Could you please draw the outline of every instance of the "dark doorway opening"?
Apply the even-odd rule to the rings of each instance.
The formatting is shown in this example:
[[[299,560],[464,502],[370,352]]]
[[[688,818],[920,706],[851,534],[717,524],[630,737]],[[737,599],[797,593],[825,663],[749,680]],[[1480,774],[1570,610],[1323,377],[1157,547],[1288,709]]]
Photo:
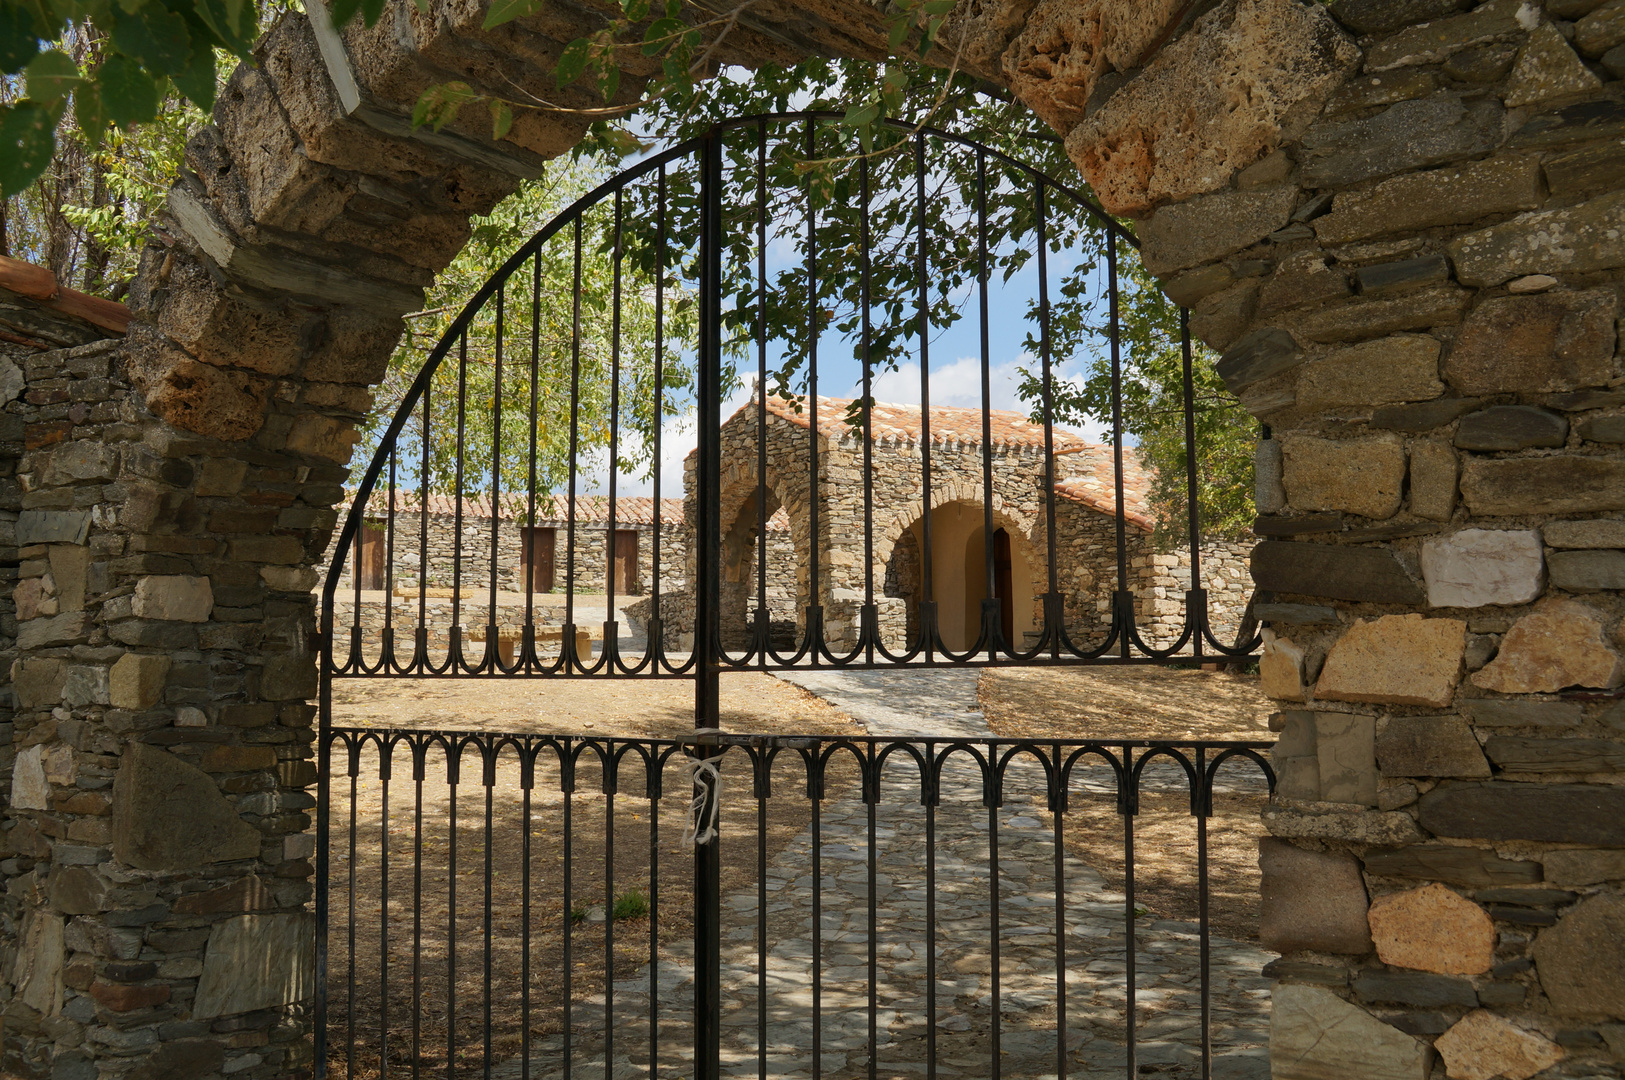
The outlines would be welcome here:
[[[994,532],[994,580],[995,594],[999,602],[1001,633],[1006,644],[1011,643],[1013,631],[1012,560],[1010,535],[1003,527]]]
[[[638,593],[638,532],[634,530],[617,530],[614,534],[611,570],[614,590],[619,595],[634,595]]]
[[[527,591],[550,592],[555,588],[555,566],[556,530],[552,527],[540,527],[528,526],[522,528],[521,560]]]
[[[386,557],[385,550],[386,527],[382,519],[365,519],[358,535],[356,565],[356,571],[359,587],[364,590],[381,590],[385,588]]]

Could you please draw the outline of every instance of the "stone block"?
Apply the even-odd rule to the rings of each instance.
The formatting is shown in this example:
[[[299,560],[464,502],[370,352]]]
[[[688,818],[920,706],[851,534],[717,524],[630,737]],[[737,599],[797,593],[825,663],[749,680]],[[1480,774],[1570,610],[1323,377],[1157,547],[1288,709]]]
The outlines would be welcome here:
[[[1268,633],[1260,659],[1260,688],[1266,696],[1282,700],[1303,701],[1305,693],[1304,668],[1304,650],[1288,639]]]
[[[43,1017],[55,1017],[62,1011],[64,997],[62,975],[66,957],[66,941],[64,921],[60,915],[33,908],[24,916],[18,938],[11,982],[15,998]]]
[[[1262,514],[1277,513],[1286,507],[1286,494],[1282,482],[1282,460],[1279,440],[1264,439],[1256,442],[1254,456],[1255,484],[1255,508]]]
[[[1361,298],[1339,305],[1326,305],[1309,312],[1292,316],[1288,321],[1294,334],[1302,341],[1339,343],[1366,339],[1406,331],[1422,331],[1458,323],[1469,301],[1469,293],[1459,288],[1442,286],[1422,289],[1396,297]]]
[[[1501,135],[1502,110],[1498,102],[1486,99],[1466,101],[1456,92],[1443,92],[1424,98],[1398,102],[1372,117],[1352,120],[1324,120],[1309,128],[1300,143],[1300,182],[1308,188],[1343,188],[1402,172],[1481,156],[1494,149]]]
[[[1190,307],[1207,297],[1230,286],[1235,280],[1231,269],[1225,263],[1214,263],[1160,280],[1159,284],[1166,296],[1177,305]]]
[[[1453,619],[1428,619],[1417,613],[1356,621],[1330,650],[1315,688],[1316,697],[1329,700],[1443,707],[1451,703],[1460,674],[1465,643],[1465,622]]]
[[[1375,45],[1366,58],[1367,70],[1378,71],[1404,66],[1437,63],[1466,48],[1513,37],[1532,28],[1539,17],[1539,10],[1521,0],[1491,0],[1466,14],[1432,20],[1417,26],[1410,26]]]
[[[1477,451],[1513,451],[1532,448],[1554,448],[1563,446],[1567,439],[1569,425],[1567,419],[1559,414],[1531,406],[1500,405],[1469,414],[1460,420],[1453,442],[1458,448]]]
[[[1446,389],[1438,377],[1439,341],[1428,335],[1405,334],[1387,337],[1332,351],[1325,359],[1302,366],[1297,381],[1297,407],[1309,412],[1353,407],[1363,412],[1373,406],[1430,399],[1439,396]]]
[[[306,1002],[314,993],[314,921],[307,913],[240,915],[214,925],[204,956],[204,969],[198,985],[192,1016],[201,1020]]]
[[[1361,34],[1378,34],[1452,15],[1471,5],[1471,0],[1339,0],[1332,8],[1334,15],[1340,22]]]
[[[1601,850],[1563,849],[1546,852],[1543,858],[1546,882],[1562,887],[1572,888],[1614,881],[1625,881],[1625,850]]]
[[[1436,844],[1420,844],[1396,849],[1365,852],[1364,860],[1367,872],[1375,876],[1441,881],[1473,887],[1539,883],[1542,879],[1542,865],[1537,862],[1500,859],[1494,851],[1471,847]]]
[[[1430,538],[1423,543],[1420,561],[1430,606],[1457,608],[1525,604],[1538,598],[1544,586],[1543,553],[1540,532],[1533,530],[1503,530],[1465,529],[1446,536]]]
[[[1625,140],[1615,140],[1588,145],[1548,159],[1543,166],[1551,194],[1560,198],[1570,198],[1594,195],[1611,187],[1625,168]]]
[[[1254,313],[1260,286],[1256,279],[1247,279],[1236,283],[1198,302],[1190,311],[1190,328],[1194,338],[1201,340],[1217,351],[1229,350],[1250,323]]]
[[[1548,598],[1517,621],[1505,635],[1496,658],[1470,678],[1475,685],[1503,694],[1551,693],[1573,686],[1607,690],[1625,683],[1625,661],[1608,641],[1602,614],[1588,605],[1568,599]]]
[[[47,617],[38,617],[19,624],[16,633],[16,647],[21,652],[49,646],[73,644],[87,638],[89,631],[89,620],[86,614],[81,612],[65,612]]]
[[[307,593],[313,589],[319,580],[319,576],[313,568],[293,566],[264,566],[259,571],[261,579],[272,589],[280,591]]]
[[[1277,794],[1284,798],[1309,802],[1320,801],[1319,759],[1315,741],[1314,714],[1309,712],[1293,711],[1276,715],[1282,720],[1281,735],[1270,751],[1271,764],[1277,775]],[[1272,716],[1272,727],[1276,718]]]
[[[1463,707],[1476,727],[1565,727],[1580,724],[1584,711],[1578,702],[1505,699],[1479,699],[1464,702]]]
[[[1301,129],[1359,62],[1359,50],[1323,9],[1277,0],[1227,0],[1198,18],[1191,30],[1161,49],[1143,70],[1067,136],[1066,149],[1110,213],[1139,214],[1162,202],[1182,200],[1223,187],[1237,170],[1254,164]]]
[[[298,537],[278,535],[276,536],[234,537],[230,542],[230,555],[233,560],[246,563],[297,564],[304,558],[304,549]]]
[[[1435,521],[1449,521],[1454,513],[1457,492],[1458,462],[1454,450],[1444,442],[1431,440],[1414,443],[1409,450],[1409,495],[1411,512],[1420,517]]]
[[[161,749],[138,743],[126,745],[115,780],[112,823],[114,856],[131,867],[146,870],[188,870],[208,863],[258,857],[262,841],[260,832],[241,819],[208,774]]]
[[[225,1056],[225,1048],[213,1040],[204,1038],[189,1038],[166,1042],[148,1055],[143,1063],[125,1075],[126,1080],[200,1080],[222,1072]]]
[[[1503,98],[1508,107],[1526,106],[1599,89],[1602,81],[1584,65],[1565,39],[1551,24],[1546,23],[1533,30],[1520,51]]]
[[[1571,738],[1532,738],[1496,736],[1487,740],[1483,750],[1502,772],[1510,774],[1549,773],[1593,774],[1625,771],[1625,743],[1601,739]]]
[[[112,883],[94,867],[75,866],[59,869],[50,876],[50,902],[59,910],[68,915],[97,915],[115,906]]]
[[[1625,896],[1603,894],[1587,898],[1564,915],[1556,925],[1540,932],[1532,949],[1540,984],[1554,1008],[1561,1013],[1603,1015],[1625,1020]]]
[[[1578,21],[1574,28],[1574,46],[1588,57],[1595,58],[1600,57],[1613,48],[1625,43],[1625,3],[1620,0],[1609,0]]]
[[[1431,1069],[1432,1051],[1426,1043],[1383,1022],[1324,987],[1282,983],[1272,993],[1270,1028],[1270,1075],[1273,1080],[1344,1080],[1355,1075],[1363,1080],[1426,1080]]]
[[[1625,266],[1625,192],[1614,192],[1574,206],[1524,214],[1510,221],[1459,237],[1447,246],[1460,282],[1477,287],[1490,287],[1528,274],[1579,274]]]
[[[95,704],[106,705],[111,703],[109,673],[107,668],[96,665],[72,665],[68,669],[62,692],[62,703],[71,707]]]
[[[313,413],[297,416],[287,438],[286,448],[291,452],[342,464],[348,463],[355,446],[362,438],[350,421]]]
[[[1284,310],[1341,299],[1351,293],[1346,274],[1330,265],[1323,251],[1309,250],[1291,255],[1281,261],[1271,276],[1261,287],[1258,302],[1258,315],[1265,317]]]
[[[241,491],[248,467],[245,461],[222,458],[209,458],[200,466],[193,492],[199,496],[231,496]]]
[[[1552,585],[1570,591],[1625,590],[1625,551],[1614,549],[1593,550],[1563,550],[1554,552],[1548,561]]]
[[[1545,200],[1540,185],[1540,159],[1509,156],[1394,177],[1362,192],[1338,192],[1330,213],[1312,223],[1322,244],[1345,244],[1395,232],[1412,232],[1526,210],[1536,210]]]
[[[1250,557],[1250,570],[1256,586],[1280,594],[1298,594],[1361,602],[1419,605],[1426,599],[1422,588],[1411,579],[1392,552],[1386,549],[1267,540],[1255,546]]]
[[[313,656],[304,653],[268,657],[261,670],[259,692],[262,698],[269,701],[286,701],[307,699],[315,696],[317,685],[316,665]]]
[[[1138,231],[1142,244],[1142,259],[1148,272],[1161,275],[1217,260],[1254,244],[1288,223],[1297,199],[1297,189],[1288,186],[1248,191],[1228,190],[1163,207],[1142,221]]]
[[[16,524],[17,545],[24,546],[35,544],[68,544],[83,545],[86,541],[90,524],[90,513],[86,511],[40,510],[22,510],[18,516]]]
[[[1441,884],[1436,884],[1380,897],[1371,902],[1368,919],[1378,958],[1391,966],[1451,975],[1474,975],[1488,971],[1494,962],[1495,934],[1493,922],[1483,908]]]
[[[1482,407],[1483,399],[1450,397],[1409,405],[1385,406],[1374,410],[1368,425],[1373,430],[1390,430],[1415,433],[1428,432],[1453,422],[1463,415]]]
[[[277,760],[275,748],[267,746],[214,746],[205,752],[200,763],[206,772],[238,772],[263,770],[275,767]]]
[[[1490,769],[1484,753],[1466,721],[1458,716],[1398,716],[1389,718],[1383,731],[1375,737],[1375,755],[1384,777],[1435,777],[1486,778],[1490,776]]]
[[[1365,715],[1318,712],[1315,716],[1316,751],[1321,801],[1351,803],[1374,807],[1377,802],[1377,773],[1374,752],[1374,718]]]
[[[1416,1008],[1477,1007],[1479,999],[1471,983],[1459,978],[1411,971],[1369,968],[1362,971],[1354,981],[1353,990],[1362,1000],[1370,1003],[1404,1005]]]
[[[49,708],[59,703],[66,679],[66,665],[61,659],[30,657],[14,661],[11,667],[12,688],[19,706],[24,709]]]
[[[1284,484],[1291,505],[1298,510],[1346,512],[1383,520],[1394,515],[1401,505],[1406,465],[1403,441],[1397,435],[1382,434],[1359,438],[1338,440],[1298,435],[1283,438]]]
[[[208,621],[214,605],[211,583],[207,577],[184,575],[150,575],[138,580],[132,603],[132,613],[138,618],[199,623]]]
[[[1594,416],[1583,419],[1576,426],[1577,432],[1582,439],[1593,442],[1615,444],[1625,443],[1625,416]]]
[[[1361,296],[1372,297],[1399,293],[1448,281],[1450,276],[1449,265],[1441,255],[1426,255],[1408,259],[1362,267],[1356,271],[1356,279]]]
[[[17,809],[45,810],[50,808],[51,789],[45,775],[44,762],[45,746],[35,745],[18,752],[14,760],[10,804]]]
[[[1270,836],[1259,840],[1259,864],[1262,875],[1259,941],[1265,948],[1282,953],[1306,950],[1362,956],[1371,950],[1371,942],[1366,922],[1367,898],[1359,861],[1347,854],[1313,852]]]
[[[1239,341],[1223,354],[1217,363],[1216,370],[1232,393],[1239,394],[1246,388],[1273,376],[1289,370],[1303,362],[1305,355],[1291,334],[1284,330],[1273,328],[1262,330]]]
[[[1445,359],[1442,370],[1445,380],[1463,393],[1549,392],[1570,390],[1604,384],[1612,375],[1617,301],[1612,288],[1578,291],[1553,291],[1530,295],[1498,297],[1483,302],[1466,318],[1456,343]]]
[[[1254,603],[1254,613],[1259,622],[1301,625],[1327,624],[1336,625],[1339,621],[1337,610],[1329,606],[1279,603]]]
[[[1579,455],[1562,454],[1536,458],[1470,458],[1464,463],[1460,492],[1475,517],[1581,513],[1625,509],[1625,461]]]
[[[1327,812],[1323,808],[1301,809],[1270,805],[1260,813],[1268,833],[1281,838],[1345,842],[1366,847],[1394,847],[1417,843],[1424,838],[1413,819],[1404,812],[1384,812],[1360,808]]]
[[[140,711],[153,707],[162,699],[164,686],[171,664],[170,657],[127,653],[112,665],[109,679],[111,704],[118,708]]]
[[[1488,782],[1444,785],[1424,794],[1419,802],[1421,826],[1438,836],[1464,839],[1523,840],[1625,848],[1625,788],[1596,785],[1567,785]]]
[[[1477,1009],[1469,1013],[1436,1040],[1435,1047],[1443,1059],[1449,1077],[1465,1080],[1526,1080],[1562,1060],[1566,1056],[1563,1048],[1540,1035],[1526,1030],[1485,1009]]]

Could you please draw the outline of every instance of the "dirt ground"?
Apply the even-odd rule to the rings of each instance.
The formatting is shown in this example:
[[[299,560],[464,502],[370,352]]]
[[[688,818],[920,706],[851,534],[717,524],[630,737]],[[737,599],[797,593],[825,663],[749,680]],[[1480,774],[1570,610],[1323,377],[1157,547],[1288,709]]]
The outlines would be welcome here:
[[[979,682],[979,699],[990,726],[1000,736],[1026,738],[1168,739],[1274,741],[1266,720],[1274,706],[1259,690],[1257,676],[1177,668],[1133,667],[1106,669],[1096,667],[988,669]],[[1137,903],[1163,919],[1196,920],[1198,912],[1196,824],[1184,795],[1145,794],[1135,824],[1135,883]],[[1256,940],[1259,897],[1257,854],[1262,796],[1216,794],[1208,831],[1210,925],[1216,933],[1244,940]],[[1098,800],[1079,798],[1068,808],[1068,846],[1119,889],[1125,880],[1122,820],[1113,807]],[[1255,770],[1251,764],[1236,762],[1237,770]]]
[[[665,767],[663,798],[650,800],[642,758],[627,757],[617,771],[618,794],[605,795],[603,772],[590,748],[579,760],[574,794],[566,798],[552,751],[539,756],[528,802],[517,757],[509,748],[498,755],[487,789],[477,746],[462,747],[459,784],[448,786],[445,749],[434,743],[423,749],[423,784],[415,784],[410,747],[396,746],[386,794],[375,749],[362,753],[352,792],[341,755],[334,762],[333,802],[329,1057],[334,1077],[379,1076],[381,1043],[391,1065],[473,1074],[488,1052],[497,1061],[519,1056],[525,1040],[564,1032],[567,1002],[576,1027],[603,1013],[606,969],[625,980],[657,951],[665,963],[681,955],[692,925],[692,854],[680,841],[688,814],[687,768],[681,754]],[[336,727],[572,734],[588,740],[679,738],[692,732],[693,684],[686,680],[574,680],[543,682],[473,680],[342,680],[333,688]],[[1248,676],[1132,666],[1125,669],[1002,669],[986,672],[980,683],[981,704],[996,734],[1009,737],[1267,739],[1268,703]],[[1136,886],[1139,903],[1160,917],[1195,919],[1195,827],[1183,797],[1148,795],[1136,820]],[[1220,796],[1210,828],[1211,906],[1214,931],[1242,939],[1256,936],[1258,798]],[[721,724],[726,731],[837,736],[862,732],[845,714],[800,688],[756,672],[722,676]],[[724,783],[722,895],[754,888],[758,858],[770,859],[808,825],[806,798],[755,800],[748,784]],[[1123,879],[1122,822],[1109,804],[1079,797],[1069,812],[1067,834],[1074,851],[1116,883]],[[803,783],[788,755],[772,770],[775,788]],[[857,779],[836,769],[828,798],[853,797]],[[605,918],[621,900],[626,918]],[[366,1030],[350,1028],[349,1017],[366,1018]]]
[[[650,800],[642,758],[624,759],[613,800],[604,793],[603,771],[590,749],[579,760],[575,794],[566,800],[553,754],[539,756],[528,805],[516,754],[499,755],[488,791],[477,749],[464,747],[457,788],[449,787],[444,750],[433,744],[426,750],[420,814],[409,749],[396,746],[387,799],[375,749],[363,753],[353,791],[342,774],[333,781],[332,867],[329,1059],[334,1077],[378,1077],[380,1044],[393,1067],[444,1070],[450,1056],[462,1075],[485,1061],[487,1028],[495,1061],[520,1055],[526,1026],[533,1038],[563,1032],[567,1000],[576,1026],[602,1009],[606,968],[627,979],[658,949],[664,958],[691,939],[693,856],[683,843],[690,791],[681,754],[663,770],[663,798]],[[342,680],[334,686],[335,727],[573,734],[594,740],[681,738],[693,731],[693,683],[686,680],[563,680],[547,683],[470,680]],[[777,734],[843,735],[863,733],[845,714],[800,688],[759,673],[728,673],[721,677],[720,719],[725,729]],[[805,798],[754,800],[749,784],[724,783],[722,895],[753,887],[759,853],[769,859],[809,825]],[[831,798],[856,787],[855,778],[838,769],[832,775]],[[774,784],[796,784],[794,764],[774,767]],[[619,899],[630,910],[625,918],[604,918]],[[350,1027],[351,1017],[368,1018],[364,1030]],[[572,837],[566,870],[565,831]]]

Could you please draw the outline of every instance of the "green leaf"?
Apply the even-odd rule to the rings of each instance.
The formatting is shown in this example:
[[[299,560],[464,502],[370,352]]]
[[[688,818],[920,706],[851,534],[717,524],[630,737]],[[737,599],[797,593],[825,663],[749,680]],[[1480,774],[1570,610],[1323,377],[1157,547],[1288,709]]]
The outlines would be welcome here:
[[[117,50],[140,61],[151,73],[164,74],[185,70],[191,62],[191,42],[184,18],[150,2],[133,15],[115,8],[112,41]]]
[[[494,0],[482,25],[482,29],[489,29],[515,19],[534,15],[545,6],[546,0]]]
[[[846,114],[840,122],[842,126],[853,127],[860,127],[872,124],[879,117],[880,107],[878,103],[873,102],[860,106],[854,105],[848,109]]]
[[[414,108],[412,120],[414,128],[428,125],[438,132],[453,118],[462,106],[478,99],[479,95],[466,83],[455,81],[442,84],[432,85],[423,91]]]
[[[13,74],[22,71],[40,50],[40,33],[31,14],[21,4],[0,3],[0,73]]]
[[[671,45],[676,38],[683,33],[686,24],[675,18],[662,18],[651,24],[646,30],[642,50],[644,55],[653,56]]]
[[[606,102],[612,100],[618,90],[620,75],[620,69],[612,63],[605,63],[604,72],[600,80],[601,91]]]
[[[621,0],[622,10],[626,17],[633,22],[638,22],[647,17],[650,7],[650,0]]]
[[[246,58],[258,31],[257,12],[254,4],[244,0],[195,0],[193,12],[218,38],[223,48],[237,56]]]
[[[493,140],[500,140],[506,136],[513,124],[514,116],[510,107],[504,102],[497,100],[490,100],[488,105],[492,118],[493,129],[492,136]]]
[[[216,89],[216,64],[213,46],[206,42],[194,39],[189,65],[183,71],[172,73],[172,80],[179,91],[201,110],[208,111],[213,107]]]
[[[50,50],[37,55],[26,67],[28,99],[47,105],[55,103],[70,94],[81,81],[81,75],[77,65],[71,57],[59,50]]]
[[[584,71],[589,55],[589,41],[585,38],[579,38],[570,42],[562,52],[555,67],[555,74],[560,88],[565,87],[578,79]]]
[[[22,191],[48,167],[55,150],[54,132],[59,112],[33,101],[22,101],[8,107],[0,107],[0,197],[9,197]]]
[[[79,87],[74,95],[74,111],[77,124],[91,146],[99,146],[108,125],[108,119],[102,104],[100,89],[94,82],[87,81]]]
[[[905,16],[893,17],[888,32],[888,44],[890,52],[895,53],[899,51],[904,43],[911,28],[911,20]]]
[[[114,55],[106,60],[98,70],[96,80],[100,88],[103,106],[110,121],[120,126],[150,122],[156,117],[160,98],[158,82],[134,60],[126,56]]]
[[[365,25],[371,27],[377,23],[383,12],[386,0],[361,0],[361,9]]]
[[[328,9],[329,16],[335,29],[342,27],[360,11],[361,7],[360,0],[333,0]]]

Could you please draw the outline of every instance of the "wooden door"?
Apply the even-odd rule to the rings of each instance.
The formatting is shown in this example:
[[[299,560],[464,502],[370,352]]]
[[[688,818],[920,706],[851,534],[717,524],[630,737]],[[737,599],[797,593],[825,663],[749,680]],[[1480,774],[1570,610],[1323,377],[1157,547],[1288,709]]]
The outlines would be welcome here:
[[[364,590],[382,590],[385,586],[385,549],[386,527],[382,520],[365,519],[358,535],[356,546],[356,572],[360,588]]]
[[[552,527],[527,527],[522,528],[521,561],[528,589],[538,592],[551,592],[555,585],[556,530]]]
[[[616,530],[614,537],[612,567],[614,589],[618,595],[632,595],[636,593],[638,581],[638,532],[634,530]]]
[[[1006,643],[1015,646],[1021,645],[1012,641],[1013,624],[1012,569],[1011,540],[1007,531],[1001,528],[994,532],[994,574],[996,595],[999,601],[1002,633]]]

